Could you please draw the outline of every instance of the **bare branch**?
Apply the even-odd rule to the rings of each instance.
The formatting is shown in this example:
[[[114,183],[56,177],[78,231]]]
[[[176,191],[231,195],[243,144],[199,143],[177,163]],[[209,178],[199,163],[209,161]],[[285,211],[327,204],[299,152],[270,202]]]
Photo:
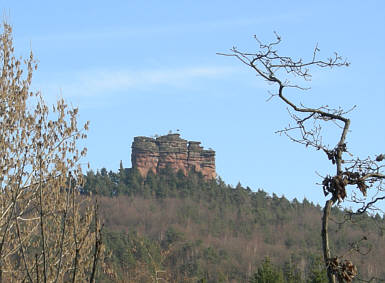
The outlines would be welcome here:
[[[294,59],[289,56],[282,56],[277,49],[282,39],[275,31],[275,40],[269,43],[264,43],[255,36],[254,37],[259,48],[257,52],[252,53],[240,51],[237,47],[230,48],[230,53],[217,53],[223,56],[234,57],[255,71],[257,76],[276,86],[277,90],[274,94],[270,93],[269,101],[272,97],[277,97],[288,106],[289,117],[295,122],[275,133],[286,135],[290,141],[312,147],[325,153],[327,157],[336,169],[336,174],[324,176],[322,184],[325,196],[331,195],[330,199],[325,202],[322,224],[322,240],[324,259],[328,272],[329,283],[335,282],[336,278],[342,282],[350,282],[357,274],[356,266],[350,262],[342,261],[337,257],[331,257],[328,226],[330,218],[330,212],[333,205],[344,201],[348,195],[346,186],[356,186],[363,196],[362,207],[355,213],[362,214],[373,208],[376,203],[385,199],[385,195],[379,195],[370,201],[367,201],[367,191],[374,188],[378,192],[385,192],[382,187],[385,176],[383,172],[384,165],[378,164],[385,159],[385,154],[378,155],[374,160],[370,158],[362,159],[348,159],[354,157],[348,150],[346,141],[350,126],[350,119],[346,116],[357,107],[355,106],[347,110],[340,108],[335,109],[326,105],[316,108],[305,106],[301,103],[296,103],[283,93],[286,88],[294,88],[307,91],[309,87],[300,85],[296,83],[292,83],[289,78],[298,78],[304,81],[310,81],[312,77],[311,72],[312,68],[324,68],[347,67],[350,63],[336,52],[327,59],[319,59],[320,50],[317,43],[308,61],[302,58]],[[324,125],[335,125],[339,131],[337,143],[332,147],[324,144],[322,132]],[[350,194],[354,198],[356,195],[354,191]],[[358,199],[352,199],[356,203],[360,203]]]

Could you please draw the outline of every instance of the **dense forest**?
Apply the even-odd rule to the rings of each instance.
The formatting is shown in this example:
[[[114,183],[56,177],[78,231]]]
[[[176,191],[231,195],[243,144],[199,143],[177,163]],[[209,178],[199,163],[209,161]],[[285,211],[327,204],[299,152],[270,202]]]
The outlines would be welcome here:
[[[101,169],[96,172],[88,171],[82,192],[98,198],[101,217],[105,225],[103,238],[106,248],[107,256],[103,264],[104,274],[99,276],[99,281],[132,282],[327,282],[326,273],[321,260],[321,207],[306,200],[299,201],[295,199],[290,201],[283,196],[270,195],[260,189],[255,191],[240,184],[234,187],[226,184],[219,178],[207,182],[199,173],[190,172],[187,177],[181,172],[174,173],[171,169],[167,168],[157,175],[150,173],[144,179],[136,170],[124,168],[121,163],[118,173]],[[358,278],[385,278],[383,262],[385,255],[385,240],[384,235],[385,219],[379,215],[371,216],[364,214],[347,216],[348,211],[333,207],[333,220],[330,228],[332,239],[337,247],[337,253],[354,260],[360,268]]]

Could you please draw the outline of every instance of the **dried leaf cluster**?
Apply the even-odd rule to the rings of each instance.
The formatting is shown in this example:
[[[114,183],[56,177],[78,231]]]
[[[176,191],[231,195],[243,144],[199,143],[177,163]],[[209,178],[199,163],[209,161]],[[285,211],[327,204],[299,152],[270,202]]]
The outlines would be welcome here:
[[[329,259],[328,266],[333,272],[337,277],[340,282],[345,282],[350,283],[356,277],[358,273],[357,268],[351,261],[347,260],[342,261],[337,257],[336,257],[332,259]]]

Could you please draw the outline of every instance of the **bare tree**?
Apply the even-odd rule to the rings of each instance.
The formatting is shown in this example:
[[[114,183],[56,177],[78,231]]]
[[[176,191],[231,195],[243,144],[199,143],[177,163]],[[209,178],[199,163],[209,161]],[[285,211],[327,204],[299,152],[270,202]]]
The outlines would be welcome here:
[[[82,182],[82,172],[79,163],[80,158],[86,154],[86,149],[77,150],[77,142],[86,137],[87,123],[80,129],[77,124],[78,110],[67,106],[63,100],[59,100],[50,112],[39,93],[30,92],[33,71],[37,68],[32,52],[26,60],[15,58],[11,27],[4,22],[0,40],[0,194],[0,282],[75,282],[94,281],[96,264],[101,251],[101,227],[96,217],[96,211],[91,199],[80,196],[78,188]]]
[[[337,255],[332,255],[329,238],[329,224],[332,206],[349,198],[360,206],[356,211],[352,211],[349,215],[360,214],[376,209],[375,204],[385,199],[385,194],[383,183],[385,176],[383,172],[385,155],[380,154],[373,158],[369,157],[362,159],[353,155],[348,149],[346,140],[349,132],[350,122],[348,115],[352,109],[346,110],[339,108],[335,109],[325,105],[314,108],[308,107],[300,103],[296,103],[286,95],[285,90],[290,88],[300,90],[308,90],[301,84],[305,81],[310,81],[312,77],[310,72],[312,68],[329,68],[350,66],[348,62],[336,53],[326,60],[318,59],[319,51],[318,45],[314,49],[308,61],[301,58],[296,60],[289,56],[283,56],[278,52],[277,47],[281,41],[281,37],[275,32],[276,40],[267,44],[261,42],[256,36],[255,39],[259,49],[254,53],[243,52],[234,47],[227,54],[219,53],[219,55],[235,57],[243,63],[253,69],[257,75],[269,83],[277,87],[276,92],[270,94],[269,100],[276,97],[286,105],[290,116],[294,122],[278,132],[285,135],[292,141],[323,152],[336,169],[336,173],[323,177],[322,183],[324,195],[331,197],[326,201],[323,211],[321,234],[324,260],[327,270],[329,282],[351,282],[358,272],[356,266],[349,260]],[[330,130],[330,126],[335,126],[340,131],[338,141],[334,147],[327,146],[322,139],[325,128]],[[353,186],[352,192],[348,197],[347,192],[347,186]],[[358,189],[360,195],[355,192],[354,187]]]

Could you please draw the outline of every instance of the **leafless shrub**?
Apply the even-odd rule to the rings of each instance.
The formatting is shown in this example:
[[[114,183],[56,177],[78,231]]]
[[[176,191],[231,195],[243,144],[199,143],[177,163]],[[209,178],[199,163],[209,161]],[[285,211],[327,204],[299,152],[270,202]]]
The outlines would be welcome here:
[[[88,127],[87,122],[81,130],[77,123],[78,109],[69,107],[63,100],[59,100],[50,112],[39,93],[30,92],[30,88],[33,72],[38,67],[32,54],[25,60],[15,58],[11,27],[4,22],[0,42],[0,201],[0,282],[81,282],[94,280],[97,261],[102,251],[99,220],[95,219],[96,211],[90,199],[84,198],[80,199],[78,189],[82,182],[82,172],[79,163],[80,158],[86,154],[86,148],[79,150],[76,145],[78,141],[85,138]],[[81,213],[80,207],[85,207]]]

